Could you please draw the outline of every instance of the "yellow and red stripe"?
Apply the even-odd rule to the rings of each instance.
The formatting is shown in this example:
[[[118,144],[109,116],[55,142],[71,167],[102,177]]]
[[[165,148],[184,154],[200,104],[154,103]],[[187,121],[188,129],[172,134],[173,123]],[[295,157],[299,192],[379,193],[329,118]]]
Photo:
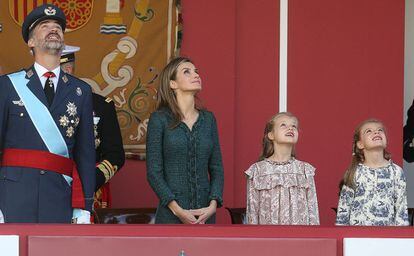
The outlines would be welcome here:
[[[16,23],[21,26],[22,25],[25,18],[33,9],[41,5],[46,4],[50,4],[54,1],[52,0],[9,0],[9,7],[10,13]]]

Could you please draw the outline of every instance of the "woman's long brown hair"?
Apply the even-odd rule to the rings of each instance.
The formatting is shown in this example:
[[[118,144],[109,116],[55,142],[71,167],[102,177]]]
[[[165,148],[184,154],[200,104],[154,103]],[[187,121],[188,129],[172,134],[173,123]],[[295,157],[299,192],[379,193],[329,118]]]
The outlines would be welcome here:
[[[177,127],[183,118],[183,114],[179,108],[176,96],[173,90],[170,86],[170,80],[176,80],[177,72],[179,66],[184,63],[188,62],[193,63],[189,58],[183,57],[176,57],[169,62],[160,73],[160,82],[159,89],[157,93],[157,110],[165,109],[169,109],[171,111],[173,119],[172,123],[170,124],[170,128],[174,128]],[[199,108],[197,105],[196,107],[198,110]],[[197,97],[196,100],[197,103]]]

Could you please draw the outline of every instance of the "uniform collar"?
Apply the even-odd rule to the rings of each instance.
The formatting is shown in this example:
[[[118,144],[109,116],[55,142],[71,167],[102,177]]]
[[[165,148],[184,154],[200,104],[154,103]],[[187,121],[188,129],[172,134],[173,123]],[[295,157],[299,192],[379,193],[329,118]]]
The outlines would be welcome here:
[[[39,78],[43,76],[45,73],[50,71],[54,73],[57,78],[59,78],[60,72],[60,66],[59,66],[52,70],[49,70],[44,67],[38,63],[36,61],[34,64],[34,68]]]

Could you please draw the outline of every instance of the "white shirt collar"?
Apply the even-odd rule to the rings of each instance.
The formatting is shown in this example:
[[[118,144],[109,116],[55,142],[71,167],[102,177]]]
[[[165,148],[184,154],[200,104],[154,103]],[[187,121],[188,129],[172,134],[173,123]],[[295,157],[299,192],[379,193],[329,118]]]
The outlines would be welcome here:
[[[49,70],[44,67],[36,62],[34,64],[34,68],[41,82],[43,88],[44,88],[47,78],[43,76],[46,72],[49,72]],[[59,66],[54,69],[50,71],[55,74],[55,77],[51,78],[50,78],[53,82],[55,86],[55,90],[56,92],[58,81],[58,79],[61,71],[60,66]]]

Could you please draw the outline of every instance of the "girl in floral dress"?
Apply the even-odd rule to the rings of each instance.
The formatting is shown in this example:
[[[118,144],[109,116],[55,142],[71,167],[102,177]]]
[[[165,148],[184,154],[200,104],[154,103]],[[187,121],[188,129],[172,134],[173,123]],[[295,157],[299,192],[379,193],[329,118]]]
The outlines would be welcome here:
[[[353,155],[351,165],[345,173],[342,183],[343,183],[340,195],[337,212],[336,225],[388,226],[404,226],[409,224],[408,219],[406,187],[406,181],[403,170],[397,165],[390,160],[390,154],[386,151],[387,141],[385,130],[383,124],[379,121],[372,118],[361,123],[356,129],[353,138]]]
[[[298,140],[298,119],[290,113],[286,112],[282,112],[274,116],[266,125],[264,133],[262,154],[258,162],[254,163],[245,173],[247,177],[247,204],[246,215],[248,224],[268,224],[291,225],[319,225],[319,219],[317,199],[314,178],[315,172],[315,168],[308,163],[295,159],[294,147]]]

